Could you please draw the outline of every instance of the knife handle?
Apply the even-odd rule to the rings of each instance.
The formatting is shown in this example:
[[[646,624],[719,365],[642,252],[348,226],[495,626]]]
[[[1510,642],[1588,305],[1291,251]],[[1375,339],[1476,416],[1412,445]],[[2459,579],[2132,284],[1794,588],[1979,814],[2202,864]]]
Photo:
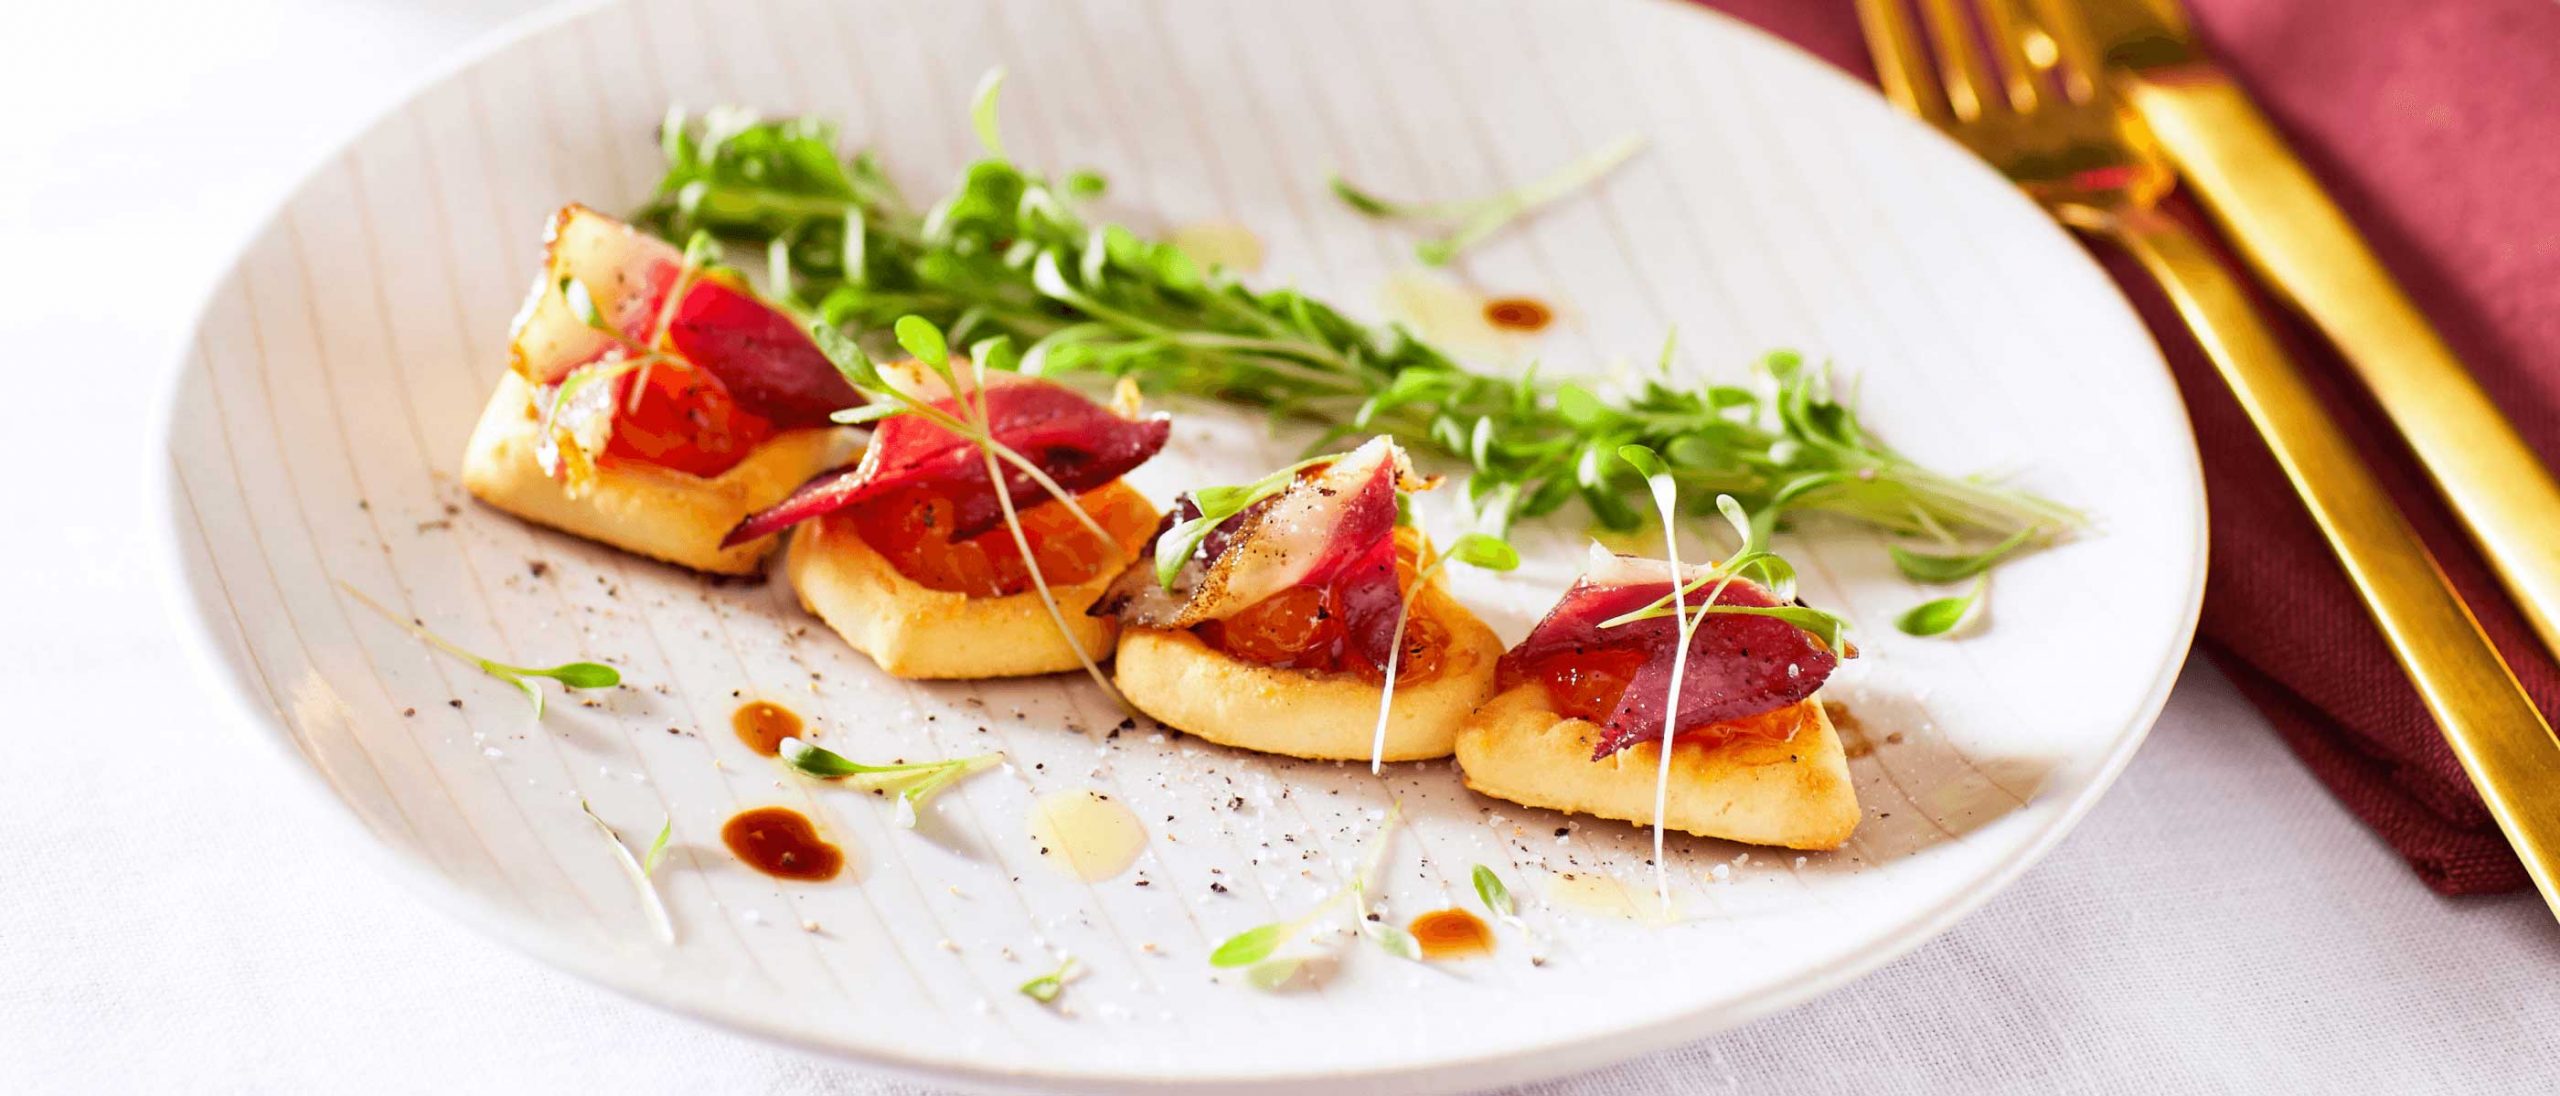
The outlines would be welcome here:
[[[2431,476],[2550,651],[2560,655],[2560,485],[2393,280],[2347,219],[2237,85],[2217,70],[2192,67],[2150,70],[2124,81],[2123,91],[2252,267],[2336,344]]]
[[[2118,209],[2075,225],[2107,235],[2125,247],[2160,282],[2292,482],[2460,761],[2547,902],[2560,910],[2560,805],[2551,796],[2560,786],[2560,743],[2414,532],[2265,325],[2235,276],[2184,226],[2154,209]]]

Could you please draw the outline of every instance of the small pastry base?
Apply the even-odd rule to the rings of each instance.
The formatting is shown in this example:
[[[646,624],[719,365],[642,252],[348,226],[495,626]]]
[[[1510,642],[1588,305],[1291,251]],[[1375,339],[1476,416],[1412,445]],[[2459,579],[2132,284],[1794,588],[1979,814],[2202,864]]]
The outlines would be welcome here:
[[[778,433],[721,476],[707,478],[631,464],[600,465],[589,488],[573,496],[566,485],[543,472],[535,455],[541,420],[529,387],[512,370],[502,376],[469,441],[462,465],[462,483],[476,499],[518,517],[630,552],[703,572],[726,575],[753,575],[778,542],[771,536],[724,549],[719,542],[743,517],[777,503],[811,477],[842,462],[851,452],[851,431],[832,428],[794,430]]]
[[[1000,597],[978,597],[925,587],[900,572],[861,537],[849,515],[837,514],[804,523],[794,530],[784,569],[802,604],[890,675],[911,679],[975,679],[1038,675],[1079,669],[1080,663],[1035,589]],[[1119,628],[1116,620],[1085,615],[1123,567],[1112,565],[1085,583],[1050,587],[1073,637],[1097,663],[1109,658]],[[1147,522],[1136,523],[1123,545],[1122,566],[1135,559],[1154,529],[1156,511],[1149,505]],[[1121,480],[1095,490],[1137,493]]]
[[[1120,689],[1134,705],[1161,722],[1219,744],[1300,758],[1365,761],[1372,756],[1382,689],[1350,675],[1268,667],[1237,660],[1206,645],[1190,631],[1131,628],[1121,638],[1115,672]],[[1468,713],[1493,692],[1495,668],[1503,647],[1492,631],[1435,585],[1416,598],[1415,611],[1431,613],[1451,634],[1441,672],[1425,683],[1400,685],[1394,695],[1383,760],[1396,761],[1445,757]]]
[[[1780,743],[1742,738],[1714,744],[1675,738],[1666,802],[1665,827],[1701,836],[1809,850],[1835,849],[1849,838],[1860,817],[1840,740],[1817,699],[1799,702],[1803,718],[1792,740]],[[1550,708],[1543,685],[1531,681],[1505,691],[1478,709],[1456,738],[1455,753],[1467,786],[1483,794],[1525,805],[1651,825],[1661,753],[1658,742],[1639,743],[1606,760],[1591,760],[1604,729],[1588,721],[1564,717]]]

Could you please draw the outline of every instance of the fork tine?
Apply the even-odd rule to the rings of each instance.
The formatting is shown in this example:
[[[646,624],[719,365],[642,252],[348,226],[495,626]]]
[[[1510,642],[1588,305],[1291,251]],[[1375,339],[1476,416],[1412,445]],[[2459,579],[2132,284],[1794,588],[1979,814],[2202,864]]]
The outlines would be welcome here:
[[[1981,117],[1989,104],[1983,92],[1993,85],[1969,23],[1959,8],[1959,0],[1923,0],[1923,11],[1930,30],[1931,41],[1941,62],[1940,69],[1951,108],[1957,120],[1971,122]]]
[[[1945,128],[1953,122],[1947,104],[1935,81],[1929,77],[1930,63],[1902,0],[1856,0],[1859,18],[1881,85],[1890,102],[1936,127]]]
[[[2074,103],[2090,103],[2096,96],[2096,81],[2102,78],[2104,60],[2074,5],[2081,0],[2030,0],[2035,28],[2041,30],[2054,44],[2060,64],[2057,75],[2067,98]]]
[[[2023,114],[2035,110],[2039,103],[2038,67],[2032,63],[2026,49],[2026,37],[2033,25],[2021,19],[2015,0],[1975,0],[2007,98],[2013,109]]]

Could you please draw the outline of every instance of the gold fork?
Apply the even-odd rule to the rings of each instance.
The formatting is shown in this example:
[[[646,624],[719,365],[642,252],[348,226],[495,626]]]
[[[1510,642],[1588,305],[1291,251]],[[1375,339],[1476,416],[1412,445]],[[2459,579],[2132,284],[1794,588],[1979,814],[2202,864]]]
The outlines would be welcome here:
[[[2560,913],[2560,743],[2414,533],[2256,314],[2240,285],[2188,229],[2156,208],[2176,178],[2139,121],[2111,98],[2077,16],[2059,0],[2035,0],[2031,15],[2014,0],[1977,0],[1981,37],[1957,0],[1919,0],[1938,62],[1936,78],[1904,0],[1857,0],[1860,18],[1886,94],[1898,106],[1939,128],[1993,165],[2068,226],[2123,247],[2163,286],[2297,490],[2547,903]]]

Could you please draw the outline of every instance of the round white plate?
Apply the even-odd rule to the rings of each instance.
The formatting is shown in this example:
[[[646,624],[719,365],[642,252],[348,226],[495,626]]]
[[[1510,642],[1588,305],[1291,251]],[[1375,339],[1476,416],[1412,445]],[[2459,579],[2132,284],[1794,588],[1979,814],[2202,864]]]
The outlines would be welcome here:
[[[2113,288],[2067,237],[1988,171],[1833,70],[1734,22],[1669,2],[1129,0],[1045,4],[650,1],[590,8],[511,37],[421,91],[324,164],[251,244],[209,304],[172,402],[167,535],[200,648],[259,736],[287,747],[432,897],[498,937],[640,998],[742,1029],[908,1071],[983,1083],[1073,1088],[1446,1089],[1549,1076],[1695,1037],[1801,1000],[1916,946],[2018,874],[2087,810],[2143,737],[2187,648],[2201,591],[2202,505],[2189,430],[2156,350]],[[842,119],[846,144],[876,148],[912,195],[935,195],[973,152],[965,101],[984,68],[1007,65],[1006,138],[1017,157],[1050,170],[1095,166],[1113,179],[1106,214],[1151,231],[1217,219],[1255,227],[1269,247],[1262,282],[1291,282],[1373,317],[1410,240],[1345,211],[1323,189],[1334,170],[1393,195],[1467,195],[1518,182],[1627,131],[1653,144],[1607,183],[1483,247],[1462,269],[1478,288],[1556,301],[1563,322],[1503,355],[1563,372],[1645,360],[1677,323],[1685,368],[1734,376],[1768,347],[1834,359],[1880,433],[1935,468],[1995,470],[2095,515],[2089,536],[1998,571],[1989,628],[1962,640],[1909,640],[1888,621],[1931,591],[1897,579],[1876,536],[1843,529],[1792,542],[1814,600],[1852,613],[1865,653],[1834,684],[1873,746],[1851,762],[1867,818],[1846,850],[1811,856],[1690,839],[1674,842],[1675,924],[1640,925],[1565,899],[1561,871],[1648,887],[1646,833],[1474,798],[1441,762],[1390,771],[1246,756],[1147,728],[1105,737],[1115,718],[1081,679],[917,686],[884,679],[772,585],[716,584],[535,528],[470,502],[452,478],[552,208],[570,200],[627,211],[655,180],[654,124],[669,105],[736,103]],[[1510,932],[1491,961],[1423,968],[1355,944],[1320,987],[1275,995],[1212,980],[1206,954],[1226,935],[1312,907],[1371,842],[1390,796],[1406,806],[1383,889],[1395,917],[1472,902],[1470,865],[1493,865],[1525,901],[1549,961]],[[725,729],[741,698],[771,698],[811,716],[826,742],[859,759],[1007,752],[906,832],[874,798],[786,779]],[[1045,867],[1024,820],[1037,795],[1083,787],[1131,804],[1152,838],[1130,874],[1087,885]],[[538,727],[510,687],[436,655],[340,594],[346,582],[470,648],[524,664],[603,658],[629,675],[598,707],[560,701]],[[733,811],[770,802],[810,811],[855,863],[836,883],[781,885],[730,860],[716,834]],[[1217,408],[1185,408],[1174,445],[1136,478],[1151,493],[1248,477],[1304,444]],[[1512,577],[1460,576],[1460,593],[1515,640],[1574,573],[1582,529],[1556,518],[1529,533],[1530,564]],[[659,946],[580,796],[637,845],[671,814],[676,839],[659,876],[681,943]],[[1086,971],[1051,1009],[1015,991],[1066,953]]]

